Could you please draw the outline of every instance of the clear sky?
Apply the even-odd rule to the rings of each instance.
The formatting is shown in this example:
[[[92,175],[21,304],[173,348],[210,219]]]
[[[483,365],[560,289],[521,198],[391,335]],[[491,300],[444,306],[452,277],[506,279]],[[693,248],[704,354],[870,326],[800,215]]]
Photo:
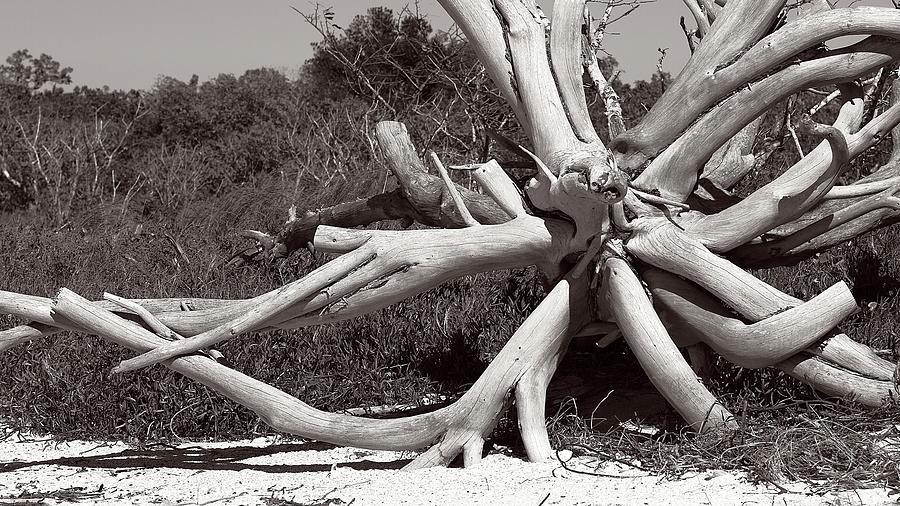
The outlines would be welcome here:
[[[311,53],[310,45],[318,35],[291,7],[310,13],[315,5],[307,0],[1,0],[0,5],[0,60],[18,49],[28,48],[34,56],[47,52],[63,64],[74,68],[74,84],[96,87],[107,85],[114,89],[150,88],[160,74],[186,80],[196,73],[202,81],[223,73],[241,74],[244,70],[266,66],[282,69],[290,76]],[[657,48],[669,48],[663,69],[676,75],[687,58],[688,50],[677,19],[683,15],[688,17],[688,25],[693,27],[693,21],[681,0],[657,0],[613,25],[605,41],[605,49],[620,61],[624,80],[646,79],[654,72],[659,55]],[[334,7],[336,23],[346,25],[352,17],[372,6],[381,5],[397,10],[414,3],[407,0],[375,0],[371,1],[323,0],[323,4]],[[448,28],[452,22],[435,0],[420,0],[417,8],[428,16],[435,28]],[[545,10],[549,11],[551,2],[544,0]]]
[[[310,13],[315,4],[304,0],[1,0],[0,5],[0,60],[18,49],[28,48],[33,55],[48,53],[63,64],[74,68],[74,84],[96,87],[107,85],[115,89],[150,88],[160,74],[187,80],[195,72],[203,81],[222,72],[240,74],[245,70],[264,66],[282,69],[290,75],[311,53],[310,45],[318,36],[291,7]],[[661,0],[645,6],[612,27],[611,31],[621,31],[622,35],[608,35],[605,46],[622,64],[624,80],[647,79],[655,69],[658,47],[670,47],[664,69],[675,73],[686,60],[687,52],[677,17],[688,14],[680,0]],[[346,25],[353,16],[372,6],[382,5],[397,10],[414,3],[406,0],[379,0],[367,1],[327,0],[322,4],[332,6],[336,14],[335,22]],[[448,28],[452,22],[435,0],[420,0],[418,9],[427,15],[435,28]]]

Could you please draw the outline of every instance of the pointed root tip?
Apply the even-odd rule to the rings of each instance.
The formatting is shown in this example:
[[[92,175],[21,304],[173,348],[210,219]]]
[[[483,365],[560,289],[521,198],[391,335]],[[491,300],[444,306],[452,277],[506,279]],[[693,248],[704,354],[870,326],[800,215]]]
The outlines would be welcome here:
[[[249,230],[244,230],[239,234],[242,236],[256,241],[264,251],[268,251],[272,249],[275,243],[274,238],[268,234],[257,230],[247,229]]]

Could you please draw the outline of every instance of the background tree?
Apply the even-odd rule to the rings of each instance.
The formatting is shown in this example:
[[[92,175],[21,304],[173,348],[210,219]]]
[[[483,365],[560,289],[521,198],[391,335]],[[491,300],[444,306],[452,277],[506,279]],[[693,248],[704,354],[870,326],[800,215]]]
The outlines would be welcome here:
[[[22,49],[15,52],[6,59],[6,64],[0,66],[0,81],[22,87],[32,92],[40,90],[49,84],[53,86],[71,84],[71,74],[74,70],[70,67],[64,67],[49,55],[43,53],[37,58],[33,57],[27,49]]]

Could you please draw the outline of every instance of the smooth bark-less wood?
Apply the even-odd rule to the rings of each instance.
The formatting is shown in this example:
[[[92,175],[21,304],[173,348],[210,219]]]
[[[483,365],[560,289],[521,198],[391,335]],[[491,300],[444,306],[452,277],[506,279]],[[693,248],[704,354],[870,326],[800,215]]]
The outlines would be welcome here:
[[[810,346],[810,342],[817,342],[857,309],[853,296],[846,284],[839,282],[809,301],[751,324],[746,324],[728,313],[721,304],[694,285],[663,271],[649,271],[644,273],[662,317],[668,329],[677,328],[672,334],[678,346],[688,346],[702,341],[732,363],[749,368],[772,366]]]
[[[714,429],[727,428],[736,428],[736,420],[701,383],[681,354],[652,307],[637,276],[632,271],[630,265],[622,259],[613,257],[605,260],[603,276],[605,291],[604,296],[629,346],[648,374],[651,381],[665,398],[676,408],[687,424],[695,429],[708,428]]]
[[[769,231],[767,240],[754,244],[749,244],[731,256],[745,264],[775,264],[783,262],[795,262],[798,257],[808,256],[818,251],[847,241],[869,230],[892,224],[900,220],[900,210],[893,206],[869,207],[869,212],[853,216],[850,220],[840,223],[835,218],[848,214],[848,209],[874,197],[874,193],[893,188],[900,177],[900,129],[892,118],[887,118],[886,124],[894,123],[891,132],[893,147],[890,158],[874,172],[851,185],[835,187],[824,196],[826,200],[795,220]],[[886,126],[877,124],[877,118],[858,133],[876,142],[885,135]],[[900,102],[900,80],[895,80],[892,86],[892,97],[894,104]],[[898,113],[896,104],[883,113],[882,118]],[[856,194],[863,187],[866,191]],[[870,201],[862,206],[869,206]]]
[[[522,438],[529,460],[553,458],[544,412],[548,385],[574,335],[601,335],[604,345],[622,334],[647,376],[690,427],[699,430],[735,430],[734,418],[694,373],[710,368],[714,352],[744,368],[775,367],[825,393],[876,407],[896,395],[897,366],[839,331],[839,323],[857,308],[848,287],[840,282],[805,302],[765,283],[737,264],[783,264],[900,218],[900,84],[895,80],[893,104],[864,111],[900,58],[900,10],[864,7],[834,9],[820,1],[804,14],[780,25],[789,6],[782,0],[686,0],[703,37],[685,68],[643,119],[626,132],[617,98],[593,53],[599,49],[583,0],[556,0],[549,20],[534,2],[519,0],[440,0],[471,44],[531,143],[520,147],[487,131],[511,151],[532,159],[538,175],[519,188],[496,161],[469,165],[480,192],[453,183],[436,152],[430,157],[439,174],[429,173],[403,124],[384,120],[374,128],[379,147],[398,187],[382,194],[296,215],[277,233],[244,232],[260,244],[241,253],[240,258],[287,256],[308,247],[338,256],[301,279],[246,300],[140,299],[90,302],[65,288],[54,299],[0,291],[0,313],[16,315],[30,323],[0,331],[0,351],[65,329],[95,334],[139,353],[112,370],[126,372],[159,363],[200,382],[252,410],[277,430],[338,444],[383,449],[425,449],[408,468],[446,465],[460,454],[465,466],[478,465],[493,427],[514,400]],[[446,408],[407,418],[379,420],[322,412],[279,390],[233,370],[196,352],[252,332],[303,327],[348,319],[377,310],[463,275],[537,265],[550,291],[466,393]],[[805,119],[806,130],[822,142],[779,176],[742,199],[727,191],[767,161],[771,151],[758,152],[761,116],[785,98],[810,86],[840,83],[841,112],[830,127]],[[835,187],[850,162],[893,131],[895,144],[892,159],[871,176]],[[586,76],[603,98],[613,139],[608,150],[592,124],[583,86]],[[349,228],[385,220],[400,220],[436,228],[407,230],[360,230]],[[847,47],[827,51],[816,46],[844,34],[869,36]],[[878,71],[868,91],[850,83]]]
[[[720,68],[726,68],[762,38],[774,23],[785,4],[784,0],[737,0],[729,2],[704,39],[674,82],[659,99],[640,123],[612,141],[611,146],[613,151],[621,154],[622,164],[626,170],[636,170],[676,139],[687,126],[724,96],[756,77],[751,68],[739,73],[733,81],[720,84],[717,73]],[[778,62],[769,62],[769,68]]]
[[[832,127],[827,138],[800,163],[796,164],[779,177],[755,192],[751,196],[716,214],[699,218],[688,226],[689,233],[700,240],[710,249],[717,252],[729,251],[769,230],[797,218],[820,201],[831,189],[846,167],[850,155],[848,143],[840,129]],[[846,103],[841,112],[851,116],[862,114],[862,99],[857,99]],[[725,223],[731,223],[738,216],[742,217],[743,227],[719,226]],[[839,117],[837,123],[841,123],[843,118]]]
[[[900,55],[900,41],[871,37],[861,42],[817,59],[789,66],[783,70],[729,96],[696,122],[651,163],[634,182],[638,187],[658,190],[662,195],[678,200],[684,200],[693,191],[699,171],[717,149],[749,123],[778,102],[797,92],[809,87],[836,83],[851,80],[856,76],[870,72],[889,64]]]
[[[386,449],[416,449],[435,442],[433,447],[412,462],[408,468],[426,467],[438,463],[446,465],[470,442],[488,436],[517,381],[530,370],[552,359],[587,320],[587,282],[562,280],[512,337],[481,377],[463,397],[452,405],[433,412],[402,419],[379,420],[329,413],[315,409],[279,390],[202,356],[191,355],[166,361],[166,366],[199,382],[256,412],[268,424],[279,430],[337,444]],[[91,333],[137,351],[147,351],[167,342],[150,331],[122,318],[63,288],[54,298],[53,317],[58,325]]]

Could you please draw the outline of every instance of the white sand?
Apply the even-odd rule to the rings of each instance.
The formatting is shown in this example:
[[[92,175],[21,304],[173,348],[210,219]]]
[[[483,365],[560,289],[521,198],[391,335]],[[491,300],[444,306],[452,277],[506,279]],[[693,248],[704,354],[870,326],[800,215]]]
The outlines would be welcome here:
[[[899,498],[879,489],[816,495],[805,485],[787,485],[792,493],[782,493],[774,487],[749,483],[741,474],[720,471],[706,472],[671,481],[616,464],[602,464],[587,458],[577,458],[568,463],[572,468],[605,473],[616,477],[587,476],[564,470],[559,463],[530,464],[518,458],[494,452],[473,469],[443,468],[408,472],[399,470],[411,454],[343,448],[270,438],[222,443],[189,443],[173,447],[137,449],[120,442],[57,442],[0,431],[0,504],[212,504],[219,505],[296,504],[336,505],[473,504],[501,505],[602,504],[752,505],[897,504]]]

